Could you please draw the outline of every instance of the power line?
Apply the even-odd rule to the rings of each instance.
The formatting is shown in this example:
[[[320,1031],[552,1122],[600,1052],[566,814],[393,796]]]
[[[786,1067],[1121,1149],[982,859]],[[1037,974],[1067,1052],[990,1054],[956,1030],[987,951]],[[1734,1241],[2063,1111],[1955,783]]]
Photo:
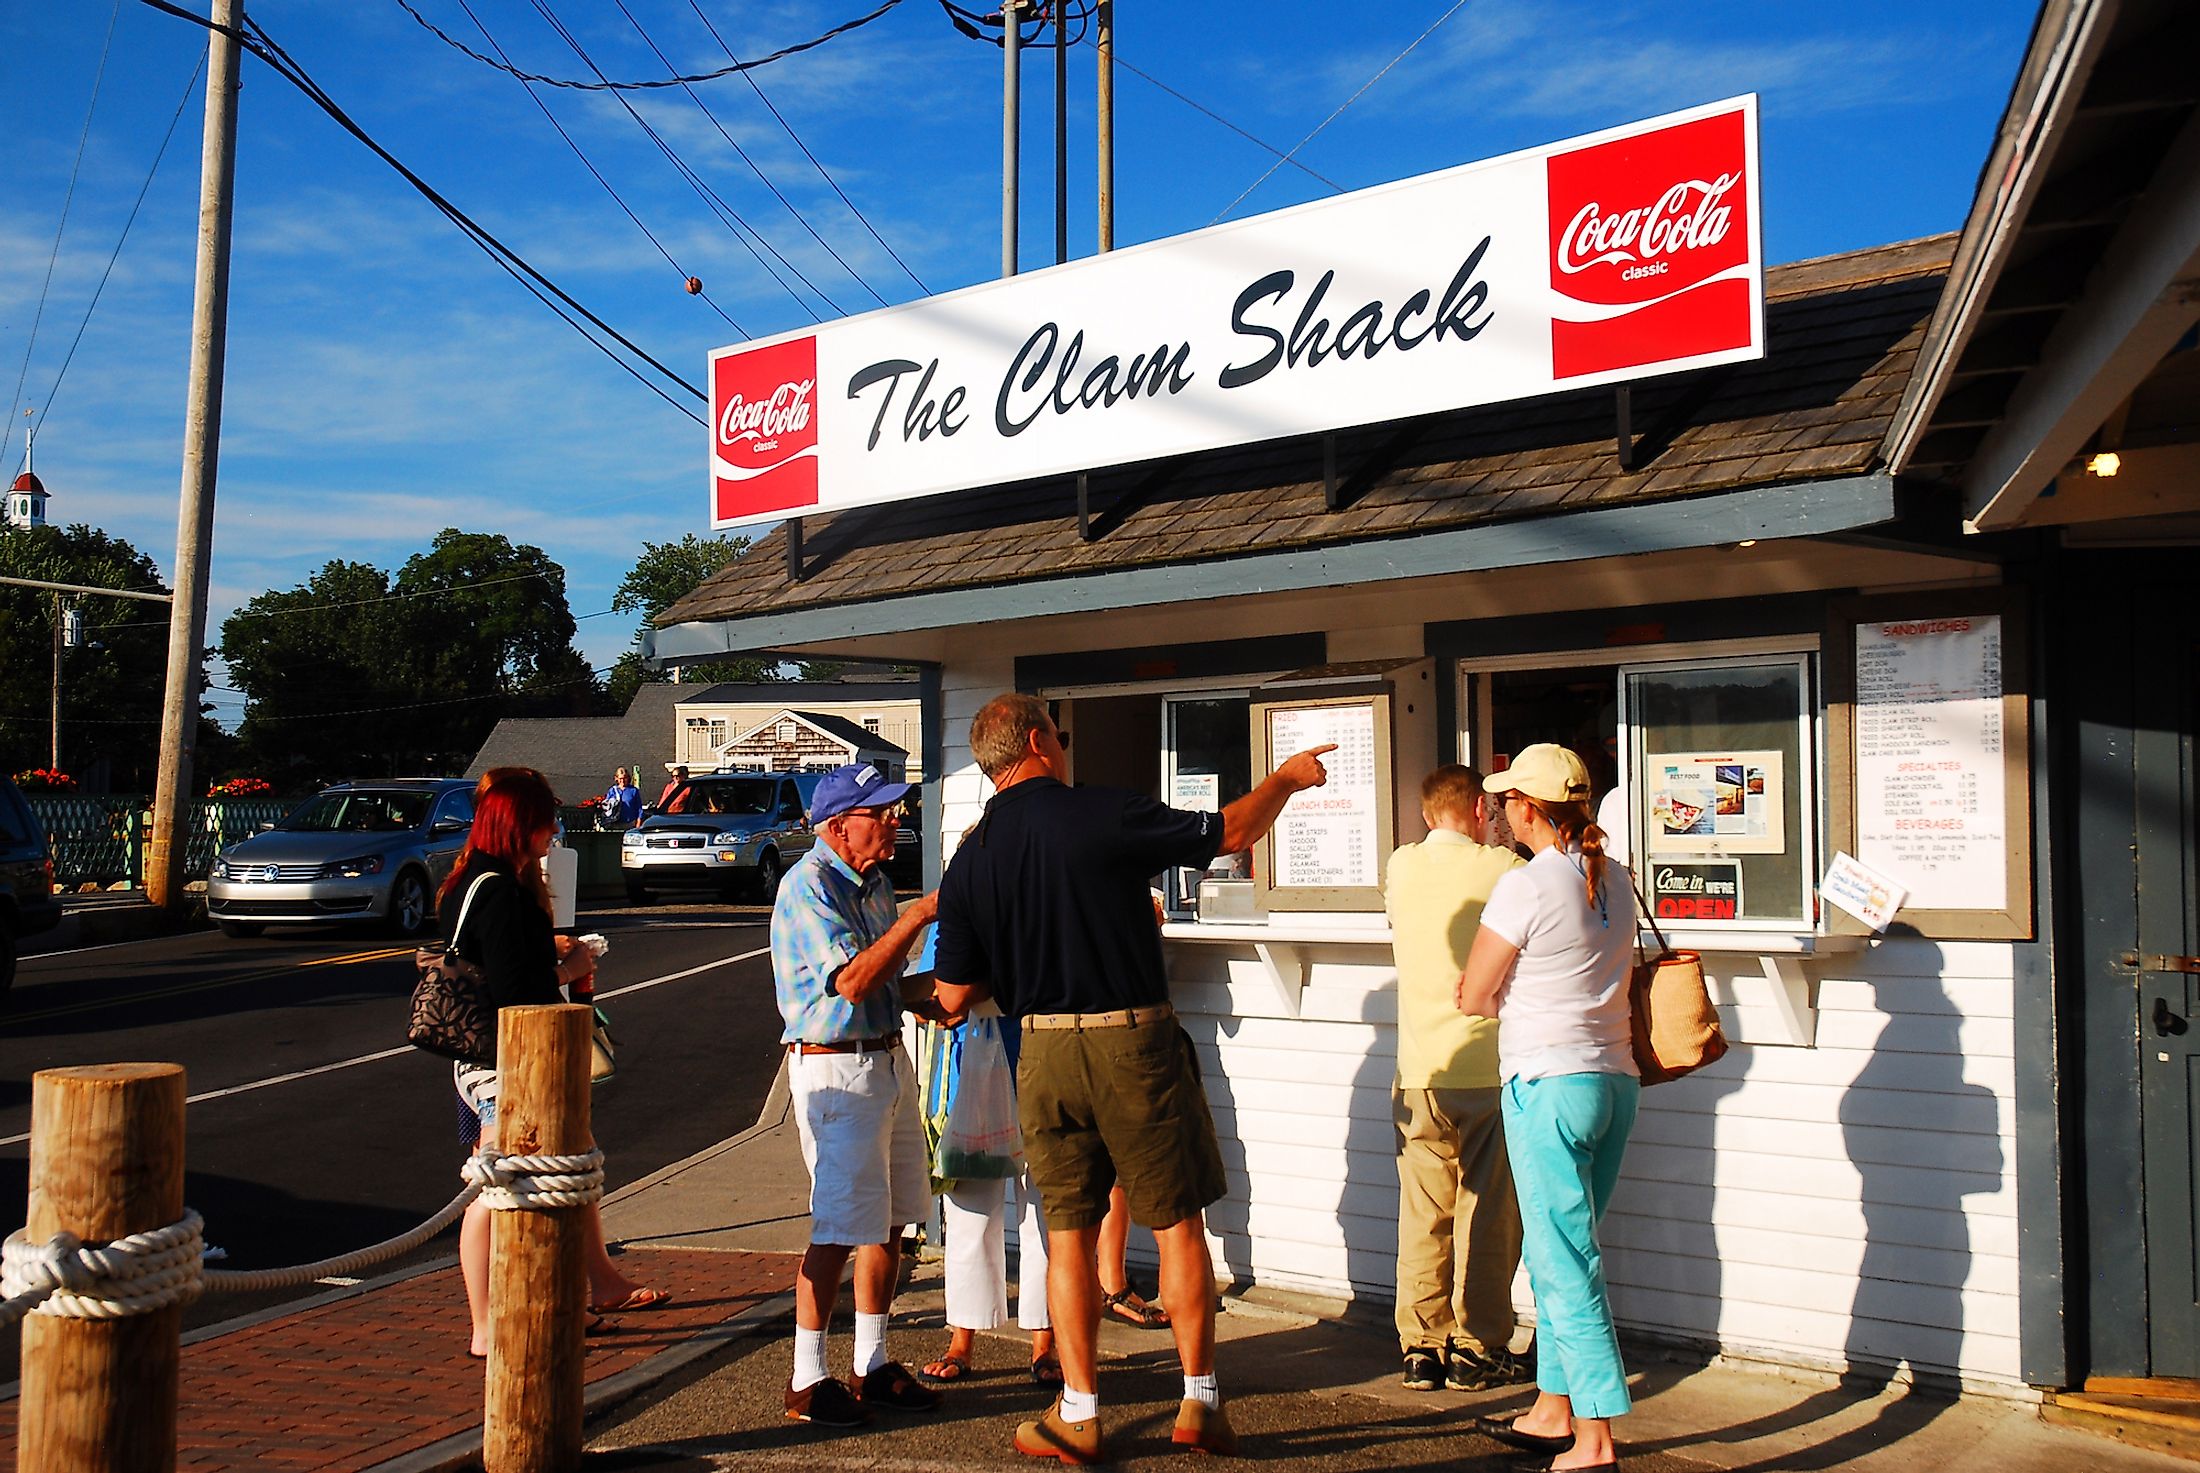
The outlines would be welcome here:
[[[736,236],[765,269],[815,323],[822,320],[817,312],[785,281],[757,251],[758,243],[837,314],[846,315],[843,309],[813,283],[715,192],[619,91],[611,94],[691,188]],[[530,0],[530,4],[591,69],[603,74],[583,46],[543,0]]]
[[[930,291],[845,192],[763,91],[752,70],[743,69],[741,75],[795,144],[834,192],[922,293]],[[739,66],[738,58],[695,0],[688,0],[690,6],[728,58]]]
[[[210,30],[221,30],[237,39],[241,47],[259,58],[400,175],[405,181],[439,210],[504,271],[631,377],[690,419],[707,427],[707,421],[652,382],[556,304],[561,301],[694,399],[708,402],[705,392],[677,374],[598,317],[414,173],[353,120],[282,48],[256,19],[247,19],[245,30],[223,27],[165,0],[139,0],[142,4]]]
[[[0,456],[4,456],[17,410],[21,407],[22,393],[51,283],[98,101],[119,13],[120,0],[115,0],[95,76],[94,86],[75,155],[53,244],[25,349],[23,362],[8,417],[0,425]]]
[[[41,424],[50,414],[51,408],[122,250],[128,238],[182,116],[191,99],[205,66],[206,53],[202,51],[122,230],[115,247],[88,304],[39,416]]]
[[[1468,0],[1455,0],[1450,7],[1379,70],[1289,151],[1235,197],[1209,224],[1219,223],[1240,203],[1310,142],[1333,121],[1376,84],[1392,69],[1463,7]]]
[[[694,87],[682,82],[682,90],[697,106],[727,144],[812,238],[882,307],[887,301],[839,253],[812,225],[725,128]],[[622,0],[613,0],[617,7],[668,71],[675,72],[676,68]]]
[[[693,274],[680,264],[593,163],[534,90],[534,84],[522,81],[521,85],[546,119],[588,171],[664,258],[685,280],[696,280]],[[507,55],[465,0],[456,1],[499,56]],[[737,333],[744,337],[750,335],[705,292],[697,291],[698,295]]]
[[[902,0],[887,0],[869,13],[836,26],[813,39],[779,49],[759,58],[701,74],[675,75],[667,79],[617,82],[598,73],[597,80],[563,79],[520,71],[506,60],[495,60],[471,49],[429,21],[407,0],[396,1],[417,23],[453,48],[474,60],[527,82],[582,91],[642,91],[716,80],[737,73],[743,74],[813,48],[876,20],[900,4]]]

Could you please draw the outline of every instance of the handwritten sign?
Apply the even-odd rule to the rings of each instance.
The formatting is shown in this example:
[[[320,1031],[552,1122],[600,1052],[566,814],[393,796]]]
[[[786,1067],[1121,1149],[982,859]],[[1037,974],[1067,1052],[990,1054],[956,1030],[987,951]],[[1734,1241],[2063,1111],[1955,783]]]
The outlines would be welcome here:
[[[1916,908],[2002,910],[2008,903],[2001,618],[1996,614],[1863,623],[1856,628],[1855,774],[1857,859],[1907,889],[1907,903]]]
[[[1274,882],[1277,887],[1316,886],[1377,887],[1381,846],[1375,709],[1364,702],[1328,706],[1298,706],[1269,710],[1269,749],[1277,760],[1316,746],[1334,743],[1337,749],[1321,758],[1328,773],[1328,784],[1293,795],[1273,829]]]
[[[1845,852],[1838,852],[1820,886],[1820,894],[1825,901],[1856,917],[1877,932],[1883,932],[1902,905],[1906,894],[1904,887],[1889,877],[1872,870]]]

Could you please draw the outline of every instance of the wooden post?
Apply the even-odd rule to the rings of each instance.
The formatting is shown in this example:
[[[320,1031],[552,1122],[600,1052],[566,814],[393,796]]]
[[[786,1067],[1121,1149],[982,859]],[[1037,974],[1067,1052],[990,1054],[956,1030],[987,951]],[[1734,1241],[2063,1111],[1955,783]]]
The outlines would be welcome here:
[[[139,1063],[42,1070],[34,1074],[27,1235],[38,1243],[66,1230],[90,1245],[167,1226],[183,1217],[185,1073],[175,1064]],[[29,1314],[22,1323],[19,1467],[46,1473],[165,1473],[175,1467],[181,1305],[148,1314],[102,1321]]]
[[[585,1207],[492,1213],[487,1376],[483,1463],[485,1473],[567,1473],[579,1467],[583,1451],[585,1291]],[[510,1007],[499,1012],[498,1149],[509,1155],[580,1154],[592,1148],[589,1089],[591,1008],[574,1005]]]

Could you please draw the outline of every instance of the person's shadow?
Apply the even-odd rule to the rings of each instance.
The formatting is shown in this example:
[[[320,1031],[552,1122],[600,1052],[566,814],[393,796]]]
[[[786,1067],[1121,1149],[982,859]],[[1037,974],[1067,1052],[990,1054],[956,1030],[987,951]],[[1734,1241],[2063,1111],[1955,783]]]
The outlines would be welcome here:
[[[1906,1382],[1904,1393],[1883,1402],[1867,1419],[1811,1446],[1736,1467],[1729,1473],[1834,1468],[1922,1429],[1951,1405],[1967,1328],[1963,1295],[1973,1261],[1964,1197],[1997,1193],[2005,1186],[1999,1100],[1992,1090],[1964,1079],[1960,1009],[1938,976],[1945,959],[1939,949],[1910,942],[1899,959],[1901,977],[1868,984],[1877,1014],[1820,1007],[1820,1048],[1839,1047],[1839,1030],[1878,1016],[1878,1032],[1838,1106],[1844,1157],[1857,1174],[1863,1237],[1843,1345],[1846,1368],[1838,1383],[1778,1412],[1723,1428],[1631,1447],[1630,1451],[1685,1450],[1693,1442],[1738,1443],[1806,1428]],[[1727,1279],[1712,1225],[1713,1190],[1704,1190],[1700,1218],[1714,1315],[1723,1310]],[[1752,1048],[1739,1044],[1720,1066],[1670,1088],[1739,1087]],[[1714,1115],[1689,1113],[1699,1123],[1708,1180],[1715,1151]],[[1821,1233],[1838,1239],[1842,1214],[1829,1209]],[[1798,1238],[1795,1263],[1811,1262],[1812,1250]]]

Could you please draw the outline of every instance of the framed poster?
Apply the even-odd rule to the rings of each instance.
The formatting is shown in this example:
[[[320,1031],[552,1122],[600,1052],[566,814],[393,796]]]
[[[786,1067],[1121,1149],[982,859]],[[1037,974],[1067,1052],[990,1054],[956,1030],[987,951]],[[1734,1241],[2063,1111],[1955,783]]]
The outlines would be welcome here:
[[[1382,911],[1384,871],[1393,842],[1392,741],[1389,694],[1385,691],[1253,701],[1250,712],[1254,771],[1264,775],[1294,753],[1333,743],[1336,749],[1323,757],[1328,784],[1295,794],[1255,853],[1255,904],[1264,911]]]
[[[1778,854],[1785,850],[1783,753],[1776,750],[1646,753],[1639,781],[1645,786],[1648,818],[1644,849],[1652,857],[1672,855]]]
[[[1946,938],[2028,939],[2033,933],[2027,639],[2021,591],[2003,588],[1850,600],[1835,605],[1825,653],[1830,751],[1835,754],[1831,846],[1894,882],[1907,894],[1889,929]],[[1829,929],[1864,931],[1864,924],[1835,909],[1827,917]]]

